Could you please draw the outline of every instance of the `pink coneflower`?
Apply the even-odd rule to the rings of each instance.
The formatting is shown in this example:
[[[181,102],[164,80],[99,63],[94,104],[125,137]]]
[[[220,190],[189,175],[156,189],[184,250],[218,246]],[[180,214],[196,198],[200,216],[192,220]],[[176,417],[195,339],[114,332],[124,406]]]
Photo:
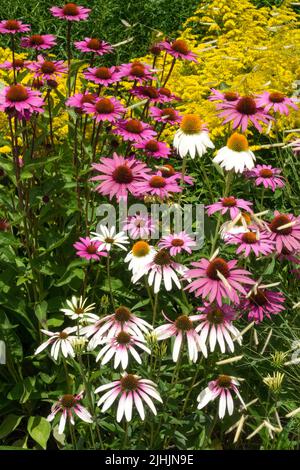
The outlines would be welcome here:
[[[66,105],[70,107],[74,107],[77,113],[84,113],[84,105],[88,103],[92,104],[96,101],[97,97],[96,95],[91,93],[87,91],[88,92],[82,93],[77,93],[72,96],[66,100]]]
[[[176,59],[180,58],[188,61],[192,61],[198,64],[197,55],[191,51],[186,41],[182,39],[177,39],[171,43],[167,41],[164,41],[160,43],[163,48],[167,53],[171,55]]]
[[[192,362],[196,362],[198,358],[198,352],[201,348],[200,342],[200,338],[194,327],[193,322],[198,319],[198,315],[194,315],[190,316],[186,315],[181,315],[174,321],[170,320],[164,313],[164,317],[168,320],[168,324],[161,325],[154,330],[158,341],[168,339],[166,338],[176,337],[173,346],[172,357],[174,362],[178,361],[179,356],[183,341],[186,339],[188,348],[188,352],[189,358]]]
[[[292,109],[298,110],[298,106],[294,102],[292,98],[286,97],[283,93],[277,92],[270,92],[266,91],[256,97],[256,102],[258,107],[264,108],[267,113],[271,110],[280,114],[289,115],[289,107],[294,108]]]
[[[12,19],[13,20],[4,20],[0,21],[0,34],[13,34],[26,32],[30,31],[30,25],[24,24],[20,21]]]
[[[118,404],[117,415],[117,422],[121,421],[124,414],[127,421],[131,421],[133,405],[134,404],[142,420],[145,418],[145,412],[143,402],[145,402],[153,413],[155,416],[157,413],[152,400],[153,398],[161,402],[162,402],[161,398],[156,389],[156,385],[151,380],[143,379],[136,375],[124,373],[119,380],[104,385],[97,388],[94,393],[97,393],[108,390],[100,399],[98,402],[98,406],[103,405],[101,411],[104,412],[110,408],[120,394],[121,396]]]
[[[234,404],[232,396],[232,392],[234,392],[244,407],[246,406],[238,390],[239,383],[237,379],[233,377],[225,375],[219,375],[218,379],[209,382],[207,387],[199,394],[197,398],[198,404],[198,409],[201,409],[206,406],[209,402],[214,400],[219,397],[219,407],[218,414],[220,419],[223,419],[225,415],[227,410],[230,417],[233,413],[234,409]]]
[[[93,83],[107,87],[111,84],[116,83],[121,80],[121,76],[117,67],[113,66],[109,68],[104,66],[99,67],[91,67],[87,69],[84,73],[84,77],[88,80],[92,81]]]
[[[161,238],[158,244],[158,248],[164,248],[169,250],[171,256],[176,256],[184,251],[188,253],[192,253],[192,249],[196,244],[194,240],[184,231],[174,234],[167,235]]]
[[[239,307],[242,313],[247,312],[249,321],[254,321],[258,323],[263,321],[264,317],[271,319],[271,315],[279,313],[285,309],[283,305],[285,298],[280,292],[272,291],[268,289],[264,288],[258,286],[258,288],[252,290],[250,296],[249,294],[241,299],[241,302]]]
[[[35,350],[35,356],[41,352],[49,346],[51,346],[50,354],[56,361],[60,353],[66,358],[69,356],[71,357],[75,357],[75,353],[73,347],[73,343],[75,339],[76,341],[76,336],[72,335],[77,329],[77,327],[70,327],[66,328],[60,332],[52,332],[48,330],[41,329],[41,332],[50,337],[48,340],[43,343]]]
[[[15,112],[22,118],[29,118],[33,112],[39,113],[43,112],[43,108],[44,102],[39,91],[33,90],[29,88],[19,84],[5,87],[0,91],[0,110],[10,113]]]
[[[300,151],[300,139],[296,139],[285,146],[288,148],[290,147],[295,154],[296,155],[298,155]]]
[[[170,255],[165,249],[162,249],[155,254],[154,255],[152,261],[141,268],[140,271],[135,273],[132,277],[132,282],[135,283],[143,276],[146,275],[148,276],[148,282],[150,286],[154,285],[154,294],[158,293],[160,289],[162,281],[163,281],[166,290],[168,291],[172,290],[173,284],[174,282],[178,289],[181,289],[181,285],[177,273],[181,276],[185,273],[186,269],[183,265],[175,262]]]
[[[39,55],[37,61],[30,64],[29,68],[34,72],[36,77],[41,77],[48,80],[55,79],[65,73],[67,73],[67,68],[64,64],[63,60],[58,61],[54,61],[46,60],[43,56]]]
[[[124,159],[125,158],[114,153],[112,158],[107,158],[103,157],[100,159],[100,163],[96,164],[97,163],[92,164],[93,169],[101,173],[101,174],[91,178],[91,181],[102,181],[95,189],[98,193],[109,196],[111,200],[115,196],[119,202],[120,199],[127,199],[128,193],[134,195],[140,192],[140,188],[138,184],[144,177],[147,171],[149,170],[144,163],[133,158]]]
[[[281,253],[284,247],[290,250],[300,250],[300,218],[295,216],[291,214],[281,214],[277,211],[275,211],[273,220],[270,222],[269,227],[270,230],[269,235],[270,239],[274,241],[276,246],[276,252]]]
[[[28,37],[22,37],[21,40],[21,47],[25,48],[29,48],[37,50],[44,50],[49,49],[55,46],[56,44],[56,38],[55,36],[51,34],[47,34],[43,35],[36,34]]]
[[[171,108],[166,108],[150,107],[150,114],[155,121],[160,122],[167,124],[174,125],[181,122],[181,117],[178,112],[175,109]]]
[[[142,149],[148,157],[152,157],[157,159],[162,158],[168,158],[171,152],[170,147],[164,142],[158,142],[160,141],[153,139],[149,139],[151,140],[144,141],[140,143],[135,144],[134,147],[138,149]]]
[[[51,7],[50,10],[53,16],[58,18],[67,20],[68,21],[75,21],[86,20],[88,17],[91,10],[91,9],[76,5],[75,3],[68,3],[61,7]]]
[[[236,198],[232,196],[228,196],[222,198],[217,202],[210,205],[206,206],[208,216],[210,216],[216,212],[221,212],[222,216],[229,211],[231,219],[234,220],[240,211],[241,208],[246,211],[251,213],[252,211],[251,207],[252,203],[248,201],[241,199]]]
[[[282,169],[274,168],[270,165],[257,165],[251,170],[245,173],[245,177],[255,178],[255,182],[256,186],[262,185],[266,188],[270,188],[274,192],[277,188],[281,188],[285,186],[284,178],[280,175]]]
[[[244,232],[246,233],[236,234],[231,236],[226,239],[226,244],[238,245],[236,252],[236,254],[244,253],[244,257],[249,257],[252,251],[256,257],[261,255],[266,256],[274,251],[275,247],[275,242],[271,241],[269,236],[267,232],[251,231]]]
[[[12,70],[14,69],[18,71],[26,69],[28,69],[29,62],[22,59],[16,59],[13,61],[6,61],[1,64],[0,65],[0,69],[7,70]]]
[[[281,261],[288,261],[295,264],[300,264],[300,260],[299,256],[300,254],[300,250],[288,250],[288,249],[283,247],[282,251],[281,252],[278,256],[278,259]]]
[[[177,172],[172,165],[168,164],[164,164],[163,166],[157,167],[161,172],[162,176],[167,179],[174,176],[175,177],[177,181],[182,181],[182,174],[181,172]],[[183,180],[186,183],[190,185],[194,185],[194,181],[192,177],[188,175],[184,175]]]
[[[128,216],[124,225],[123,228],[124,231],[128,231],[129,234],[132,239],[147,239],[151,237],[151,234],[155,232],[155,225],[153,220],[150,216],[142,214],[137,214],[133,216]]]
[[[73,44],[75,44],[75,48],[81,51],[81,52],[92,53],[97,54],[95,55],[101,56],[105,54],[110,53],[113,51],[113,47],[108,43],[102,40],[100,40],[96,38],[86,38],[82,41],[78,41]]]
[[[170,89],[165,87],[159,87],[158,90],[160,98],[160,102],[163,103],[165,103],[173,101],[180,101],[181,99],[180,97],[172,93]]]
[[[114,337],[110,338],[107,337],[101,340],[101,344],[106,344],[102,348],[97,356],[96,361],[99,361],[101,358],[101,365],[104,365],[110,361],[114,356],[114,370],[121,364],[123,371],[127,368],[129,360],[129,352],[140,365],[142,361],[139,354],[135,348],[139,348],[143,351],[151,355],[151,351],[146,345],[146,340],[140,336],[134,335],[136,334],[131,334],[127,331],[121,330],[123,331],[118,332]]]
[[[154,78],[152,69],[150,65],[135,61],[136,62],[121,65],[119,68],[120,75],[128,80],[132,80],[136,82],[141,83],[144,81],[153,80],[155,80],[155,76]]]
[[[116,129],[113,130],[113,133],[122,136],[124,141],[131,141],[137,143],[143,142],[143,141],[151,139],[156,136],[156,131],[153,130],[150,125],[137,119],[126,119],[128,120],[123,120],[118,123]]]
[[[113,97],[109,98],[103,97],[98,97],[94,103],[84,103],[83,108],[85,112],[92,115],[92,118],[96,120],[96,122],[106,121],[112,123],[114,123],[119,120],[125,111],[125,109],[117,99]]]
[[[219,113],[219,117],[224,118],[223,124],[230,122],[232,122],[233,129],[240,127],[242,132],[246,131],[247,127],[251,124],[260,132],[262,132],[262,127],[260,122],[267,124],[273,119],[264,109],[259,107],[257,103],[256,99],[250,96],[241,96],[237,101],[224,103],[222,107],[222,111]]]
[[[190,264],[196,268],[185,271],[185,279],[196,278],[185,288],[190,292],[194,292],[196,297],[200,296],[204,298],[208,298],[211,303],[216,300],[217,304],[222,306],[222,298],[228,298],[235,303],[239,303],[238,293],[247,294],[242,284],[254,284],[254,281],[250,277],[249,271],[242,269],[236,268],[238,261],[236,260],[226,261],[222,258],[215,258],[211,261],[203,258],[198,262],[194,262]]]
[[[141,99],[146,99],[150,102],[157,103],[162,103],[163,101],[160,94],[158,89],[152,86],[145,86],[139,85],[141,86],[136,86],[131,89],[130,92],[132,95],[137,97]]]
[[[228,103],[236,102],[240,97],[240,96],[237,92],[229,91],[225,91],[223,92],[219,90],[212,88],[211,90],[211,94],[208,98],[208,100],[213,101],[221,101],[223,105],[223,103]]]
[[[165,199],[169,197],[170,193],[174,193],[181,192],[182,188],[178,185],[176,176],[171,176],[167,178],[163,178],[161,171],[158,171],[154,174],[149,175],[145,174],[143,177],[143,181],[137,182],[137,188],[140,194],[148,194],[159,197],[161,200]]]
[[[67,420],[68,418],[72,426],[75,424],[73,414],[77,415],[82,421],[89,423],[93,423],[92,417],[86,408],[79,403],[83,397],[83,392],[76,395],[68,394],[64,395],[52,406],[51,411],[47,418],[49,422],[53,421],[57,413],[62,412],[61,416],[58,429],[58,434],[63,434]]]
[[[78,241],[73,245],[76,250],[76,255],[82,258],[89,260],[93,259],[94,260],[99,261],[99,259],[103,256],[107,256],[107,253],[103,251],[98,251],[98,248],[100,244],[100,242],[94,242],[88,237],[80,237]]]
[[[239,336],[239,332],[232,322],[236,317],[236,311],[230,306],[226,304],[219,306],[212,304],[205,303],[205,307],[199,307],[196,309],[202,313],[196,317],[201,323],[196,327],[196,331],[200,334],[200,339],[201,349],[205,357],[207,357],[207,342],[209,345],[211,353],[214,351],[217,343],[218,343],[222,353],[226,353],[226,349],[233,353],[234,351],[234,345],[233,340],[235,337],[239,344],[241,344],[243,339]]]
[[[144,320],[136,316],[131,310],[124,306],[121,306],[116,309],[114,313],[103,317],[89,326],[82,328],[81,333],[85,335],[86,337],[91,338],[88,346],[90,350],[95,349],[100,344],[104,337],[112,338],[122,331],[128,332],[129,334],[137,336],[143,340],[144,338],[144,334],[147,334],[153,327]]]

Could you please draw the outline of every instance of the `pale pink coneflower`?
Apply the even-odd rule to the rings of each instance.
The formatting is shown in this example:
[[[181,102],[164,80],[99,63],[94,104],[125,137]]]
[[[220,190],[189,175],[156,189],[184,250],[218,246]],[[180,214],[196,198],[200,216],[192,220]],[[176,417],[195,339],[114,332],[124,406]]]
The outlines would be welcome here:
[[[138,213],[132,216],[128,216],[123,227],[123,231],[128,231],[129,235],[132,239],[147,239],[151,238],[151,236],[155,231],[155,225],[152,217],[146,214],[138,214]]]
[[[113,52],[113,47],[108,43],[103,40],[102,40],[95,38],[90,38],[86,37],[84,40],[80,41],[76,41],[74,44],[76,49],[77,49],[82,52],[87,53],[92,53],[98,55],[96,56],[101,56],[105,54]]]
[[[217,212],[221,212],[222,215],[226,214],[229,210],[231,220],[234,220],[241,210],[244,210],[251,213],[252,211],[251,207],[252,203],[243,199],[236,198],[232,196],[228,196],[222,198],[217,202],[210,205],[206,206],[208,217]]]
[[[196,244],[194,240],[184,231],[181,232],[164,236],[161,239],[158,244],[158,247],[166,249],[169,251],[171,256],[175,256],[183,252],[192,253],[192,249]]]
[[[58,7],[54,6],[50,8],[50,11],[54,17],[55,17],[69,21],[78,21],[85,20],[88,18],[89,14],[91,11],[91,9],[80,6],[74,3],[67,3],[62,7]]]
[[[43,343],[35,350],[35,356],[41,352],[49,346],[51,346],[50,355],[56,360],[58,359],[60,352],[66,359],[69,355],[71,357],[75,357],[75,353],[73,347],[73,343],[77,337],[71,334],[77,330],[77,326],[73,327],[66,328],[60,332],[52,332],[48,330],[41,329],[41,332],[50,337],[47,341]]]
[[[22,37],[21,40],[21,47],[33,49],[38,51],[40,50],[44,50],[49,49],[55,46],[56,44],[56,36],[55,36],[51,34],[39,35],[41,34],[37,34],[27,37]]]
[[[91,423],[93,422],[92,417],[86,408],[81,405],[80,402],[83,397],[83,392],[76,395],[68,394],[61,396],[59,400],[51,407],[51,412],[46,419],[50,422],[54,420],[56,415],[60,412],[61,416],[58,429],[58,434],[63,434],[67,420],[68,418],[72,426],[75,424],[74,419],[74,414],[84,421],[84,422]]]

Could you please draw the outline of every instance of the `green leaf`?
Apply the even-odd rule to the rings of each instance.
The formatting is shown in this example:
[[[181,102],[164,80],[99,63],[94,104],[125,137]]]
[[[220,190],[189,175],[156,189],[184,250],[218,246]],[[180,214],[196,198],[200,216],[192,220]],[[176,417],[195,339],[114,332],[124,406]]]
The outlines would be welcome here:
[[[36,378],[34,377],[26,377],[23,381],[22,383],[17,383],[8,394],[7,398],[11,400],[18,400],[21,404],[26,403],[31,395],[35,388],[35,384]]]
[[[49,438],[51,430],[51,426],[49,422],[44,418],[39,416],[34,416],[36,417],[30,417],[28,421],[27,429],[29,433],[32,438],[36,442],[45,450],[47,446],[47,442]]]
[[[17,428],[23,417],[24,416],[20,416],[12,414],[7,416],[1,424],[0,427],[0,439],[2,439],[10,434]]]
[[[46,322],[47,318],[47,313],[48,303],[45,301],[41,301],[43,302],[38,303],[36,307],[35,308],[35,314],[38,319],[40,323],[44,324]]]

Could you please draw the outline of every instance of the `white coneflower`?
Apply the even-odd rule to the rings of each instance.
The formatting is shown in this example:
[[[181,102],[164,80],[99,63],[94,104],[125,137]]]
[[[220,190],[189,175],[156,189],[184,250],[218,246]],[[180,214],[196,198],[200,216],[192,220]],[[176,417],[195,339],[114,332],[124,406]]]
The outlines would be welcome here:
[[[246,169],[250,170],[254,167],[256,159],[254,153],[250,150],[247,138],[243,134],[235,133],[227,140],[227,145],[221,148],[213,159],[213,163],[214,162],[218,164],[227,171],[234,170],[235,173],[242,173]]]
[[[49,346],[51,346],[50,355],[57,361],[60,351],[65,358],[69,356],[74,357],[75,355],[73,346],[73,342],[77,337],[70,333],[74,333],[78,327],[74,327],[70,328],[67,328],[60,332],[52,332],[48,330],[40,329],[44,334],[50,337],[48,340],[40,345],[35,352],[35,356],[36,355],[43,351],[43,350]]]
[[[90,312],[94,310],[95,302],[89,305],[85,305],[88,299],[84,299],[81,295],[78,299],[76,296],[72,296],[71,300],[65,300],[69,308],[65,308],[59,309],[67,316],[74,320],[84,321],[85,320],[95,322],[100,318],[96,315]]]
[[[140,270],[144,268],[147,263],[151,262],[156,252],[155,248],[149,245],[146,241],[141,240],[136,242],[133,246],[131,251],[127,255],[125,258],[125,262],[129,262],[128,268],[132,271],[132,274],[139,273]]]
[[[213,149],[214,145],[210,140],[208,132],[206,128],[203,124],[199,116],[194,114],[186,114],[183,118],[180,125],[180,129],[176,133],[174,137],[173,144],[182,159],[189,154],[193,160],[197,154],[201,157],[207,151],[207,147]]]
[[[91,234],[95,236],[90,241],[96,241],[100,242],[98,249],[98,251],[105,249],[109,252],[114,245],[126,251],[128,249],[124,245],[128,244],[129,242],[128,238],[123,231],[116,233],[115,227],[113,225],[109,230],[105,225],[100,225],[99,232],[92,232]]]

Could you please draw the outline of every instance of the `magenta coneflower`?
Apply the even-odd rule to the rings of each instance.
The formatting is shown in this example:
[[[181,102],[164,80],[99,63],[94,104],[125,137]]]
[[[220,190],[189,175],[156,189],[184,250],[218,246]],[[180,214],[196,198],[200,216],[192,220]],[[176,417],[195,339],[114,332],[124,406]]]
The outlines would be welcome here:
[[[222,216],[229,211],[231,219],[234,220],[239,213],[242,209],[246,211],[251,213],[252,211],[251,207],[252,203],[248,201],[241,199],[236,198],[232,196],[228,196],[222,198],[217,202],[210,205],[206,206],[208,216],[210,216],[216,212],[221,212]]]
[[[289,115],[289,107],[294,108],[292,109],[298,110],[298,106],[295,103],[292,98],[286,97],[283,93],[279,92],[270,92],[266,91],[256,97],[257,106],[265,109],[266,112],[269,112],[271,110],[280,114]]]
[[[146,174],[143,176],[143,180],[137,183],[137,189],[141,195],[148,194],[159,197],[161,200],[165,199],[169,197],[170,193],[177,193],[182,191],[182,188],[178,185],[176,176],[171,176],[167,178],[163,178],[161,171],[158,171],[154,174]]]
[[[34,72],[36,77],[41,77],[48,80],[55,79],[68,71],[67,67],[64,64],[63,60],[58,61],[54,61],[46,60],[43,56],[39,55],[37,61],[30,64],[29,68]]]
[[[102,40],[95,38],[86,38],[82,41],[78,41],[73,44],[75,44],[75,48],[81,51],[81,52],[92,53],[97,54],[95,55],[101,56],[105,54],[110,53],[113,51],[113,47],[108,43]]]
[[[86,408],[79,403],[83,397],[83,392],[81,392],[76,395],[68,394],[64,395],[52,406],[51,411],[47,418],[49,422],[53,421],[57,413],[62,412],[61,416],[58,429],[58,434],[63,434],[65,427],[68,418],[70,422],[73,426],[75,423],[73,414],[77,415],[82,421],[89,423],[93,423],[92,417]]]
[[[150,107],[150,114],[155,121],[160,122],[167,124],[174,125],[181,122],[181,117],[179,114],[175,109],[171,108],[166,108]]]
[[[83,93],[77,93],[72,96],[66,100],[66,105],[69,107],[74,107],[77,113],[84,113],[84,105],[88,103],[92,104],[96,101],[97,97],[97,95],[91,93],[87,91]]]
[[[114,356],[114,370],[121,364],[123,371],[127,368],[129,360],[129,352],[140,365],[142,361],[139,354],[135,348],[139,348],[143,351],[151,355],[151,351],[146,345],[146,340],[139,335],[131,334],[128,331],[120,330],[113,338],[107,337],[101,340],[101,344],[105,344],[104,345],[97,356],[96,361],[99,361],[101,358],[101,365],[108,363]]]
[[[235,102],[239,99],[240,95],[236,92],[230,91],[225,91],[223,92],[219,90],[212,88],[211,90],[211,94],[208,98],[208,100],[213,101],[219,101],[227,103],[230,102],[230,103]]]
[[[227,410],[230,417],[233,413],[234,409],[234,404],[232,396],[232,392],[234,392],[244,407],[246,406],[238,390],[239,383],[237,379],[233,377],[225,375],[219,375],[218,379],[209,382],[207,387],[199,394],[197,398],[198,404],[198,409],[201,409],[206,406],[209,402],[214,400],[219,397],[219,407],[218,414],[220,419],[223,419],[225,415]]]
[[[161,142],[157,140],[153,139],[149,139],[151,140],[146,140],[140,143],[135,144],[134,147],[138,149],[142,149],[148,157],[152,157],[157,159],[162,158],[168,158],[171,152],[170,148],[165,142]]]
[[[137,143],[143,142],[143,141],[151,139],[156,136],[156,131],[154,131],[150,125],[137,119],[126,119],[128,120],[123,120],[119,122],[113,132],[118,135],[122,136],[124,141],[131,141]]]
[[[167,179],[174,176],[175,177],[177,181],[182,181],[182,174],[181,172],[177,172],[173,166],[169,164],[165,164],[162,166],[157,167],[161,172],[162,176]],[[191,176],[187,175],[184,175],[183,180],[186,184],[192,185],[194,184],[194,180]]]
[[[164,248],[169,250],[171,256],[175,256],[183,252],[192,253],[192,249],[196,244],[194,240],[184,231],[174,234],[167,235],[162,237],[158,244],[158,248]]]
[[[107,121],[111,123],[114,123],[119,120],[124,113],[125,109],[117,99],[113,97],[109,98],[103,97],[98,97],[95,102],[91,103],[84,103],[83,108],[85,112],[92,115],[92,118],[96,120],[96,122]]]
[[[96,84],[104,86],[108,86],[111,84],[116,83],[121,80],[121,76],[117,67],[113,66],[109,68],[104,66],[99,67],[91,67],[87,69],[84,73],[84,77],[89,80]]]
[[[204,298],[208,298],[210,302],[216,301],[218,305],[222,305],[222,298],[228,298],[235,303],[239,303],[238,293],[247,294],[242,284],[254,284],[254,281],[250,277],[249,271],[242,269],[236,268],[238,261],[236,260],[226,261],[222,258],[215,258],[211,261],[203,258],[198,262],[194,262],[190,264],[196,268],[185,271],[185,279],[196,278],[185,288],[190,292],[194,292],[196,297],[200,296]]]
[[[197,319],[201,323],[196,327],[196,331],[200,334],[200,341],[201,349],[205,357],[207,357],[207,342],[209,345],[211,353],[214,351],[217,343],[218,343],[222,353],[226,353],[226,349],[233,353],[234,351],[234,345],[233,340],[235,337],[240,345],[243,339],[239,336],[239,332],[232,322],[236,317],[236,311],[230,306],[226,304],[221,306],[205,303],[205,307],[198,307],[197,310],[203,313],[197,315]]]
[[[151,237],[151,234],[155,232],[155,225],[153,219],[149,215],[145,214],[137,214],[133,216],[128,216],[123,227],[123,231],[127,231],[132,239],[147,239]]]
[[[26,69],[28,69],[29,62],[22,59],[16,59],[13,61],[6,61],[1,64],[0,65],[0,69],[7,70],[12,70],[14,69],[18,71]]]
[[[277,211],[275,211],[273,220],[270,222],[269,227],[270,230],[269,235],[270,239],[274,241],[276,246],[276,252],[281,253],[284,247],[290,250],[300,250],[300,218],[295,216],[291,214],[281,214]]]
[[[100,244],[100,242],[94,241],[90,241],[92,240],[88,237],[80,237],[78,241],[73,245],[76,250],[76,255],[82,258],[89,260],[93,259],[94,260],[99,261],[99,259],[103,256],[107,256],[107,253],[104,251],[98,251],[98,248]]]
[[[252,290],[248,293],[247,297],[242,297],[241,302],[239,307],[242,313],[247,312],[249,321],[254,321],[258,323],[263,321],[264,317],[271,318],[271,315],[279,313],[285,309],[283,305],[285,298],[280,292],[272,291],[266,288],[260,287]]]
[[[257,187],[261,185],[265,188],[270,188],[274,192],[277,188],[281,188],[285,186],[284,178],[280,175],[282,170],[278,168],[274,168],[270,165],[256,165],[253,169],[245,173],[245,177],[255,178],[255,183]]]
[[[122,156],[118,156],[115,152],[112,158],[101,157],[100,163],[92,165],[93,169],[101,173],[101,174],[91,178],[91,181],[102,181],[95,189],[98,193],[109,196],[111,200],[115,196],[119,202],[120,199],[127,199],[128,193],[135,195],[141,191],[138,184],[145,176],[146,172],[150,171],[144,163],[133,158],[126,159]]]
[[[268,124],[273,119],[264,109],[259,107],[257,103],[256,99],[250,96],[241,96],[237,101],[224,103],[223,104],[221,112],[219,113],[219,117],[224,118],[223,124],[230,122],[232,122],[233,129],[240,127],[243,133],[251,123],[259,132],[262,132],[262,127],[260,122]]]
[[[106,384],[97,388],[94,393],[97,393],[108,390],[100,399],[98,402],[98,406],[103,405],[101,411],[104,412],[110,408],[120,394],[121,396],[118,404],[117,415],[117,422],[121,421],[124,414],[127,421],[131,421],[133,405],[135,406],[142,420],[145,418],[145,412],[143,402],[144,401],[153,413],[154,415],[158,414],[152,400],[153,398],[161,402],[162,402],[161,398],[156,389],[156,385],[151,380],[143,379],[136,375],[124,373],[119,380]]]
[[[252,251],[256,257],[262,255],[266,256],[274,251],[275,247],[275,243],[270,238],[268,232],[250,231],[246,231],[248,232],[238,234],[234,234],[227,238],[225,243],[228,244],[238,245],[236,252],[236,254],[244,253],[244,257],[249,257]]]
[[[21,47],[25,48],[29,48],[37,50],[44,50],[49,49],[55,46],[56,44],[56,36],[49,34],[41,35],[38,34],[27,37],[22,37],[21,40]]]
[[[288,250],[287,248],[283,248],[281,252],[278,256],[278,259],[281,261],[288,261],[295,264],[300,264],[300,260],[299,256],[300,254],[300,250]]]
[[[165,314],[163,314],[166,319],[169,323],[160,326],[155,329],[154,332],[156,335],[158,341],[168,339],[166,338],[175,337],[175,340],[173,346],[172,357],[174,362],[177,362],[179,357],[183,341],[186,340],[187,342],[189,359],[193,362],[196,362],[198,358],[198,352],[201,348],[200,342],[200,338],[194,327],[193,322],[198,319],[198,315],[194,315],[190,316],[184,314],[177,317],[175,321],[170,320]]]
[[[12,19],[13,20],[4,20],[0,21],[0,34],[13,34],[27,32],[31,30],[30,25],[24,24],[20,21]]]
[[[39,91],[33,90],[29,88],[19,84],[15,85],[12,85],[8,87],[4,87],[0,92],[0,110],[10,113],[15,111],[19,117],[24,118],[29,118],[33,112],[39,113],[43,112],[43,108],[44,102]]]
[[[68,3],[61,7],[55,7],[55,6],[50,8],[50,11],[54,17],[55,17],[69,21],[75,21],[86,20],[88,17],[91,10],[91,9],[80,6],[74,3]]]
[[[167,53],[171,55],[176,59],[180,58],[188,61],[192,61],[198,64],[197,55],[191,51],[186,41],[182,39],[177,39],[171,43],[167,41],[164,41],[160,43],[160,44]]]
[[[152,69],[150,65],[135,61],[136,62],[121,65],[119,68],[120,75],[128,80],[132,80],[136,82],[141,83],[144,81],[153,80],[151,81],[155,80],[155,76],[154,78]]]
[[[131,89],[130,92],[132,95],[137,97],[141,99],[146,99],[150,102],[157,103],[162,103],[163,101],[160,94],[158,89],[152,86],[145,86],[139,85],[141,86],[136,86]]]
[[[172,93],[170,89],[165,87],[161,87],[157,89],[160,97],[160,101],[161,103],[165,103],[173,101],[180,101],[181,99],[180,97]]]

